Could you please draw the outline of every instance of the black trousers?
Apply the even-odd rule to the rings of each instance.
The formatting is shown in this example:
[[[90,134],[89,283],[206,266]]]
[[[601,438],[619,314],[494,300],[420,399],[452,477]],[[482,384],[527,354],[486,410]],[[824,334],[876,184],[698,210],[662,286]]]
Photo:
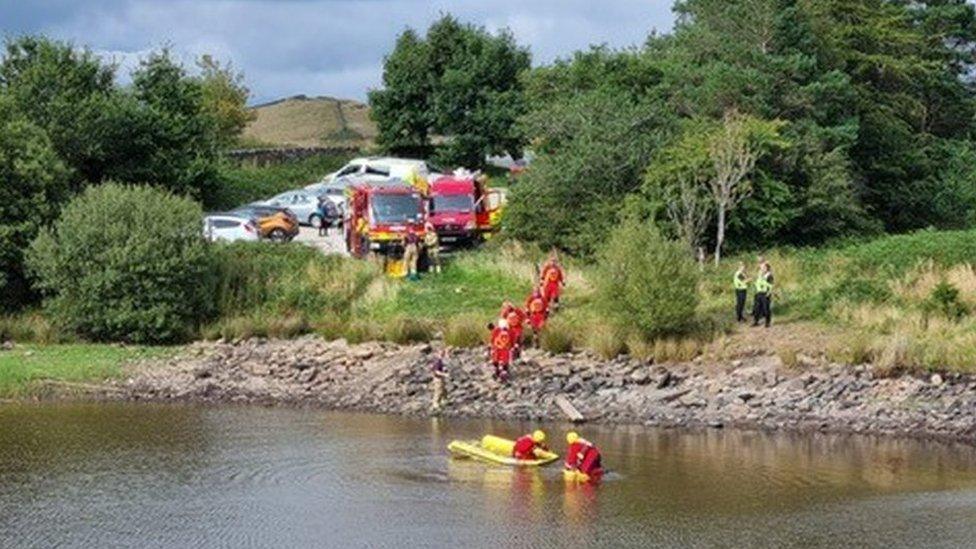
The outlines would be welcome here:
[[[765,326],[769,327],[771,323],[771,300],[769,294],[765,292],[758,292],[755,296],[755,302],[753,314],[754,318],[754,324],[758,324],[760,320],[764,320]]]
[[[747,296],[747,290],[743,289],[735,289],[735,307],[736,319],[739,323],[745,320],[744,310],[746,302]]]

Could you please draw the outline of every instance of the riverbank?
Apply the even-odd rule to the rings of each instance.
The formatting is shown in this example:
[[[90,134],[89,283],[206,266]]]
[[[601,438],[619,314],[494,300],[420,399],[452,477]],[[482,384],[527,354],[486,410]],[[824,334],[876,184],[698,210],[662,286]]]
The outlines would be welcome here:
[[[592,422],[692,428],[738,428],[796,432],[815,431],[945,439],[976,444],[976,378],[962,374],[880,377],[868,365],[850,366],[803,355],[787,367],[778,356],[745,348],[736,356],[713,359],[705,355],[690,362],[655,364],[624,356],[606,362],[587,352],[555,355],[529,349],[507,387],[491,381],[481,350],[457,350],[451,360],[448,404],[442,414],[451,417],[557,421],[565,418],[553,400],[563,394]],[[150,401],[316,406],[328,409],[428,416],[430,403],[429,344],[403,346],[387,343],[347,344],[344,340],[328,341],[313,335],[291,341],[254,339],[232,342],[201,342],[189,346],[178,356],[140,361],[130,366],[124,380],[113,382],[102,394],[105,398]]]

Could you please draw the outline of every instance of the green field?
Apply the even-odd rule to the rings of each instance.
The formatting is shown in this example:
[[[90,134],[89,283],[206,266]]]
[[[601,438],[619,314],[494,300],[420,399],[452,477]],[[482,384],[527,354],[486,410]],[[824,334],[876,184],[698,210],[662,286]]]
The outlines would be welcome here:
[[[129,347],[99,344],[18,344],[13,350],[0,352],[0,398],[23,398],[51,392],[61,393],[81,389],[88,385],[96,385],[107,380],[119,377],[122,373],[122,366],[128,361],[162,356],[174,351],[166,348],[142,347]]]

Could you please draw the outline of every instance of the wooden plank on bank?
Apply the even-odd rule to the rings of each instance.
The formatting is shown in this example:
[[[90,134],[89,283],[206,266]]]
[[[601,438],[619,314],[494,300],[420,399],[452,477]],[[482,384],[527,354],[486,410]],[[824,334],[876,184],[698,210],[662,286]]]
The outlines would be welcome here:
[[[567,417],[572,423],[578,423],[586,421],[586,419],[582,413],[573,405],[565,395],[560,394],[555,397],[554,401],[557,406]]]

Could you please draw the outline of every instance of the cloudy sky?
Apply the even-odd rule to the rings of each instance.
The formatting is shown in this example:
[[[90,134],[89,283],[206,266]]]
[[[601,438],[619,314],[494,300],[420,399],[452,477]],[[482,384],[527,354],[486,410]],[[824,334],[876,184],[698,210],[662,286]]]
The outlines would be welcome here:
[[[672,27],[671,0],[275,0],[0,0],[0,32],[7,36],[36,32],[86,46],[116,61],[125,73],[149,50],[167,45],[188,63],[201,53],[211,53],[243,70],[256,102],[297,94],[322,95],[361,99],[380,82],[382,58],[391,48],[397,34],[408,26],[423,28],[444,11],[491,29],[510,28],[519,42],[530,46],[536,64],[546,62],[592,44],[604,43],[617,48],[640,43],[652,29],[667,33]]]

